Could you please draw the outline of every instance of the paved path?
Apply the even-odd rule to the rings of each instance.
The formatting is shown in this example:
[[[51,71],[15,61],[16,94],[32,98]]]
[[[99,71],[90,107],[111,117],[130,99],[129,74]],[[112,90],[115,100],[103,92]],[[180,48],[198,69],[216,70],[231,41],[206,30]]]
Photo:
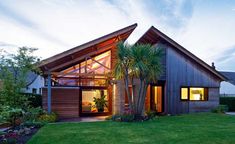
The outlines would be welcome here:
[[[226,114],[230,115],[234,115],[235,117],[235,112],[226,112]]]
[[[105,121],[105,118],[108,116],[97,116],[95,117],[84,117],[74,118],[62,119],[58,121],[60,122],[94,122],[101,121]]]

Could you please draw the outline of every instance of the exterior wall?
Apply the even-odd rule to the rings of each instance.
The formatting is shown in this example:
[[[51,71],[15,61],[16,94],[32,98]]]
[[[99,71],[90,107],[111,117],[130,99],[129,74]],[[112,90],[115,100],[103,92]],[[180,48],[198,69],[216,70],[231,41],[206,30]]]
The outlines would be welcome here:
[[[63,87],[52,87],[51,92],[51,106],[52,112],[54,112],[58,114],[60,118],[79,117],[79,88]],[[47,110],[47,89],[45,86],[42,90],[43,102],[43,109]]]
[[[35,94],[42,94],[42,88],[44,85],[44,78],[41,76],[37,76],[37,77],[33,82],[33,83],[28,86],[24,91],[27,93],[32,93],[33,89],[37,89],[37,93]]]
[[[189,112],[207,112],[219,105],[219,95],[218,97],[219,92],[219,88],[209,88],[208,90],[209,100],[207,101],[200,101],[196,102],[192,101],[189,102]]]
[[[174,114],[186,113],[191,112],[198,111],[199,107],[204,111],[205,109],[208,110],[218,105],[219,95],[220,80],[216,78],[209,72],[205,69],[203,69],[203,68],[181,53],[172,48],[168,46],[166,48],[166,82],[165,109],[167,113]],[[208,101],[200,102],[182,102],[180,99],[180,88],[183,86],[189,86],[208,87],[209,89],[209,99]]]

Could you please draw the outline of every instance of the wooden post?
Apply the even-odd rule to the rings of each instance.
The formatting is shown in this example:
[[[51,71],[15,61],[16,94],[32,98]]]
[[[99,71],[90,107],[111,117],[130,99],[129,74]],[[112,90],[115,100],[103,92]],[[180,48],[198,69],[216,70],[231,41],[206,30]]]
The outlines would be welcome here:
[[[47,93],[48,91],[47,96],[47,100],[48,112],[50,115],[51,111],[51,74],[49,71],[48,76],[48,82],[47,80],[48,84]]]

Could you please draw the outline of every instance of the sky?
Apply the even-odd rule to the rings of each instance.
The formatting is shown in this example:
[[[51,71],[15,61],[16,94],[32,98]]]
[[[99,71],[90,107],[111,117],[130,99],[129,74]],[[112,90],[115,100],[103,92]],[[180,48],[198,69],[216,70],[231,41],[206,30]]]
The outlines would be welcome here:
[[[194,54],[210,65],[214,61],[217,70],[230,71],[235,71],[235,0],[142,0],[66,0],[0,0],[0,48],[12,53],[16,51],[18,47],[27,46],[37,48],[36,55],[44,59],[112,32],[135,23],[139,25],[128,39],[129,44],[134,44],[152,25],[167,35]]]

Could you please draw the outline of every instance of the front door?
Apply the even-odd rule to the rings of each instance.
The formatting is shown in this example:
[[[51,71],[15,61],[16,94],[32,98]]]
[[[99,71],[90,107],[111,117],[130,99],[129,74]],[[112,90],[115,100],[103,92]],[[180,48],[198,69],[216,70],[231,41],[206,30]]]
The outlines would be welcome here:
[[[151,93],[150,102],[150,106],[151,110],[156,111],[159,113],[163,112],[163,86],[153,85],[151,87]]]

